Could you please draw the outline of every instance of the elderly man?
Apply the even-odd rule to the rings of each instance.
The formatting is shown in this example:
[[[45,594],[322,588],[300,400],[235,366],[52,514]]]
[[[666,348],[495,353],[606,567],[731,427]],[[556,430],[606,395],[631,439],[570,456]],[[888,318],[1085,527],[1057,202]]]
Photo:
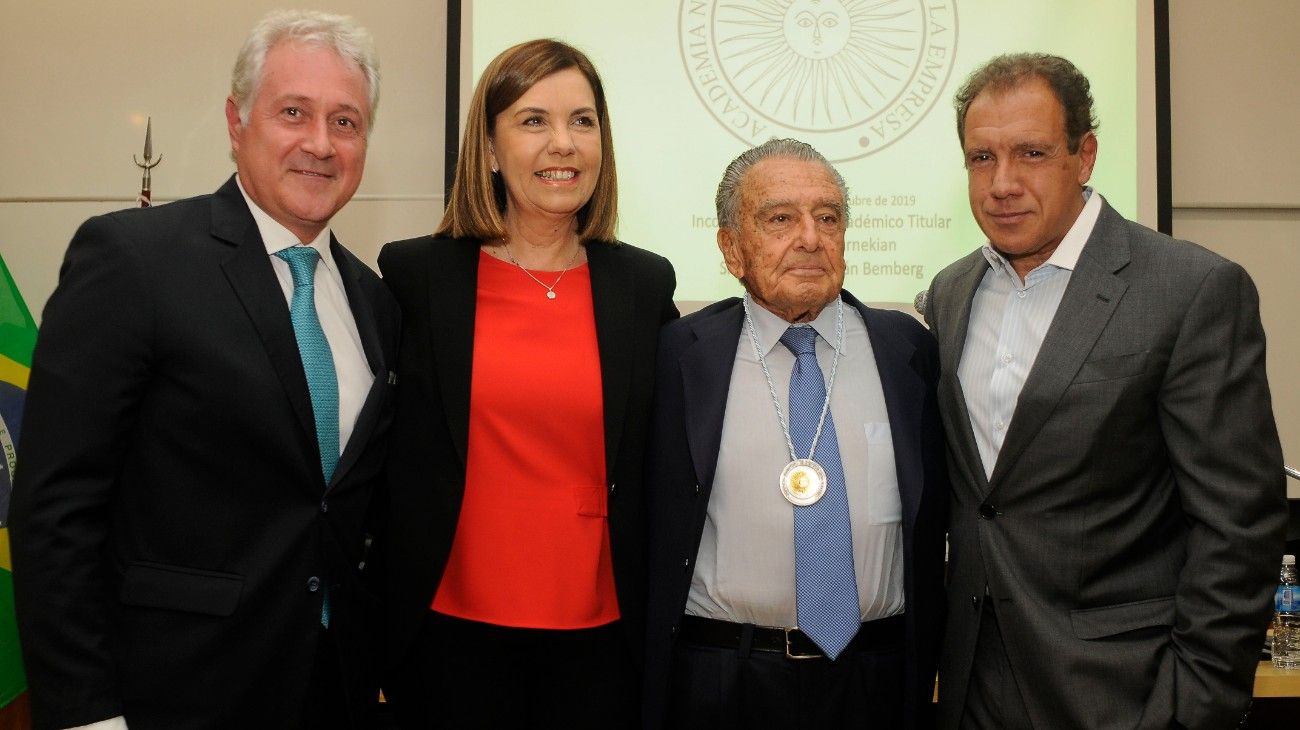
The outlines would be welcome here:
[[[958,129],[968,173],[971,210],[990,243],[940,272],[930,288],[926,312],[944,363],[940,394],[955,489],[951,512],[948,625],[940,673],[941,728],[1234,728],[1249,702],[1282,543],[1285,507],[1280,448],[1271,411],[1256,290],[1241,267],[1188,242],[1176,241],[1124,219],[1087,186],[1099,150],[1088,80],[1070,62],[1054,56],[1023,54],[995,58],[972,74],[956,97]]]
[[[646,705],[647,724],[677,728],[756,727],[926,727],[942,622],[943,535],[948,494],[935,389],[938,373],[935,343],[920,324],[905,314],[868,308],[843,289],[847,193],[841,177],[814,148],[794,140],[773,140],[741,154],[727,169],[717,193],[718,243],[729,271],[745,285],[745,297],[728,299],[666,326],[661,336],[648,480],[651,558]]]
[[[18,619],[36,726],[114,728],[361,727],[375,696],[358,567],[364,560],[364,517],[384,456],[376,446],[387,427],[399,312],[377,277],[332,237],[328,221],[350,199],[360,182],[378,91],[378,73],[368,34],[346,18],[307,12],[268,15],[253,31],[236,61],[226,116],[237,174],[213,195],[91,218],[75,234],[44,316],[31,371],[21,467],[13,495],[11,534]]]

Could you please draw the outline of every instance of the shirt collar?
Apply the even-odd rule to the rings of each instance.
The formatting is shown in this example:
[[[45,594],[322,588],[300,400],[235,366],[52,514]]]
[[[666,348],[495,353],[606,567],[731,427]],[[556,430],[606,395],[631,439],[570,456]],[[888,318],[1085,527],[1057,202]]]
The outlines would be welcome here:
[[[282,250],[299,245],[307,245],[316,249],[327,268],[333,268],[333,260],[329,252],[329,245],[331,238],[331,229],[327,226],[311,241],[304,244],[290,231],[257,205],[251,198],[236,175],[236,181],[239,189],[253,216],[268,254],[273,255]]]
[[[1064,270],[1072,271],[1075,267],[1086,243],[1092,232],[1101,211],[1102,196],[1089,187],[1085,187],[1083,191],[1085,205],[1073,224],[1048,260],[1033,270],[1036,271],[1046,266],[1052,266]],[[1019,281],[1019,277],[1005,257],[996,251],[991,244],[986,242],[982,249],[983,255],[992,267],[1006,273]]]
[[[779,342],[780,338],[790,326],[795,326],[768,310],[756,302],[747,292],[745,296],[754,326],[755,335],[758,340],[760,352],[766,357]],[[815,320],[807,324],[813,327],[821,338],[831,345],[833,349],[837,349],[836,325],[839,296],[824,307]]]

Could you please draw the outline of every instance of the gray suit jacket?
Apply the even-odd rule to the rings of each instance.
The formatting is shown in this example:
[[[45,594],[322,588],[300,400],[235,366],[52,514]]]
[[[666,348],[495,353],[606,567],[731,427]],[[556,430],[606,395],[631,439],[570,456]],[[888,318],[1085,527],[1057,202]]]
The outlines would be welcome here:
[[[955,727],[962,716],[986,584],[1030,718],[1040,728],[1231,728],[1248,706],[1282,548],[1286,504],[1280,447],[1271,410],[1256,289],[1241,267],[1200,247],[1149,231],[1104,205],[1019,399],[991,478],[985,478],[957,373],[974,293],[988,265],[978,250],[948,267],[932,283],[926,317],[939,342],[943,370],[938,393],[948,441],[952,487],[947,635],[940,665],[940,727]]]

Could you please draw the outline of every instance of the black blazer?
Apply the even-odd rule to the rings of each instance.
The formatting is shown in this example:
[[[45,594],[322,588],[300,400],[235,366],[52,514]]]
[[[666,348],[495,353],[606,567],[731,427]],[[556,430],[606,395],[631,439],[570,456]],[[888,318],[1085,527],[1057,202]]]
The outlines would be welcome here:
[[[285,299],[254,221],[232,177],[217,193],[145,210],[128,210],[88,219],[71,241],[57,287],[45,310],[32,367],[24,424],[22,462],[13,494],[11,531],[17,614],[36,727],[65,728],[124,714],[131,728],[291,727],[299,721],[318,641],[322,586],[330,589],[332,622],[356,727],[365,724],[362,707],[373,704],[374,674],[359,612],[366,602],[356,566],[362,561],[364,516],[382,467],[382,438],[391,419],[389,374],[400,327],[397,306],[376,275],[335,241],[330,243],[375,381],[327,490],[323,481],[308,390]]]
[[[379,257],[380,272],[403,308],[402,349],[398,369],[400,383],[388,471],[390,503],[380,531],[384,536],[377,548],[386,600],[389,668],[399,661],[428,610],[448,559],[464,493],[478,265],[481,245],[477,240],[424,237],[387,244]],[[590,243],[587,248],[602,378],[611,548],[620,612],[628,637],[630,655],[639,661],[645,590],[642,466],[653,384],[655,352],[660,326],[679,314],[672,300],[676,280],[670,263],[661,257],[626,244]]]
[[[684,612],[715,473],[730,382],[743,321],[741,300],[731,297],[664,327],[658,355],[654,420],[647,469],[648,520],[651,551],[647,642],[645,710],[648,727],[661,727],[669,689],[673,638]],[[943,586],[944,540],[948,491],[942,431],[935,394],[939,371],[936,343],[920,324],[903,313],[868,308],[845,291],[843,300],[857,309],[865,321],[884,392],[893,442],[903,514],[904,584],[906,605],[907,727],[927,727],[944,614]]]

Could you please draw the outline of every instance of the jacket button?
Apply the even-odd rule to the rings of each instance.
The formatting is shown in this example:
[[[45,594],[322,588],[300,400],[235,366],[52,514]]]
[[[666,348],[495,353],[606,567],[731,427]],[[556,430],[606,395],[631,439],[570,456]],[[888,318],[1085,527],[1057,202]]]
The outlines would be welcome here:
[[[972,595],[971,597],[972,605],[972,609],[978,611],[980,606],[980,601],[978,595]]]
[[[615,483],[611,483],[609,487],[609,492],[611,495],[615,492],[616,485]]]
[[[317,576],[313,576],[308,579],[307,583],[307,587],[308,591],[314,593],[318,591],[320,587],[320,580]]]
[[[322,500],[319,507],[321,513],[327,513],[329,509],[328,503],[326,501]]]
[[[687,558],[684,561],[684,569],[688,569],[690,566],[690,560],[691,559]]]
[[[694,491],[696,496],[698,496],[702,493],[702,489],[701,485],[697,484],[696,483]]]
[[[979,506],[979,515],[982,519],[991,520],[998,514],[996,510],[992,505],[986,503]]]

